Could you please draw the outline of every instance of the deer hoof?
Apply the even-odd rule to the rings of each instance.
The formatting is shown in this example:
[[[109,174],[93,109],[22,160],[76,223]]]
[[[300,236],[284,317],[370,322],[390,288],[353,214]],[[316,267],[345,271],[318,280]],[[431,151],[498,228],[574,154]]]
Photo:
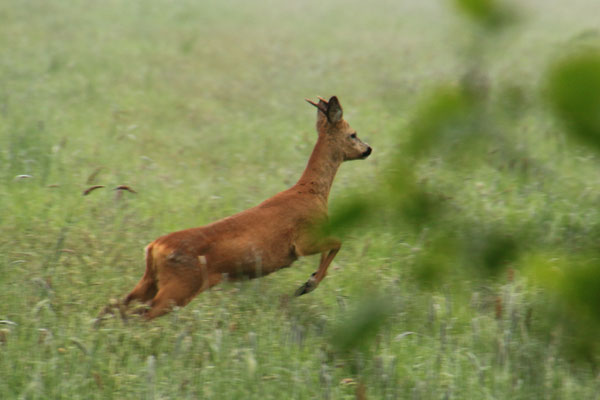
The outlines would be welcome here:
[[[300,296],[308,293],[314,290],[317,286],[314,280],[310,279],[309,280],[295,291],[295,296]]]

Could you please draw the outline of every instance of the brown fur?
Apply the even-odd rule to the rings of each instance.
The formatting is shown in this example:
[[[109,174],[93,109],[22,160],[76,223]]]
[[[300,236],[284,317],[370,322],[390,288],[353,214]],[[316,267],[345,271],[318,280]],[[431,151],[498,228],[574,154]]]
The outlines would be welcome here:
[[[321,253],[321,259],[318,270],[295,294],[301,295],[312,291],[325,276],[328,267],[340,248],[341,242],[337,239],[315,235],[315,228],[327,219],[327,205],[330,188],[338,168],[343,161],[365,158],[370,154],[371,148],[360,140],[346,121],[342,117],[343,111],[335,95],[328,101],[321,99],[318,104],[308,101],[317,107],[317,123],[318,139],[305,170],[297,183],[289,189],[279,193],[252,208],[202,227],[183,230],[160,237],[146,247],[146,270],[140,281],[124,300],[122,307],[135,300],[149,305],[149,309],[143,311],[145,319],[151,319],[169,312],[174,305],[183,307],[199,293],[226,279],[231,280],[260,277],[291,265],[298,257]]]

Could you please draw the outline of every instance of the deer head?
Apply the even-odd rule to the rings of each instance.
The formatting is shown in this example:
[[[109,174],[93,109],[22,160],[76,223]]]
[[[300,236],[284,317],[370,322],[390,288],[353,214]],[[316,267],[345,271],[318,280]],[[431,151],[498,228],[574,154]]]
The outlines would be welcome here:
[[[356,132],[343,118],[343,110],[336,96],[333,96],[327,101],[319,97],[319,102],[316,103],[308,99],[305,100],[314,106],[318,109],[316,127],[320,139],[324,140],[330,145],[335,157],[340,157],[342,161],[361,159],[365,159],[371,154],[372,150],[370,146],[359,139]]]

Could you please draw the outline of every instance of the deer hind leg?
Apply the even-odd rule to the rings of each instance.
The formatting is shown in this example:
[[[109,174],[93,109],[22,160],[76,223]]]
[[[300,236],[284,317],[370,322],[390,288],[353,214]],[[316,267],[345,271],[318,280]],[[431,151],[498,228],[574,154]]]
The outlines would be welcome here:
[[[133,301],[138,301],[142,303],[145,303],[154,298],[158,290],[157,283],[155,279],[147,276],[148,274],[146,273],[134,288],[125,298],[122,303],[126,306]]]
[[[148,320],[161,316],[171,311],[175,306],[179,307],[183,307],[189,303],[195,296],[207,289],[219,283],[222,279],[221,274],[209,273],[205,264],[200,264],[196,266],[188,269],[180,266],[165,271],[159,278],[159,287],[157,292],[150,302],[150,308],[142,316]]]
[[[312,274],[306,283],[296,290],[295,295],[298,296],[308,293],[314,290],[325,277],[329,266],[341,247],[341,241],[331,238],[327,240],[320,246],[323,250],[321,250],[321,256],[318,270]]]
[[[158,283],[156,273],[152,244],[146,248],[146,267],[144,275],[130,293],[124,298],[122,303],[125,308],[133,301],[137,301],[141,303],[146,303],[153,299],[157,293],[158,289]],[[138,309],[136,313],[141,313]]]
[[[127,306],[133,301],[138,301],[142,303],[145,303],[154,298],[157,292],[157,283],[151,272],[147,268],[143,277],[129,294],[121,301],[114,299],[109,302],[99,313],[95,321],[94,326],[99,327],[101,323],[107,314],[115,316],[115,309],[119,311],[120,316],[123,321],[127,321]]]
[[[156,279],[153,277],[149,277],[146,273],[134,288],[124,299],[122,303],[125,309],[131,302],[136,301],[143,304],[133,309],[135,310],[131,311],[135,314],[142,314],[146,311],[148,302],[154,298],[158,291],[158,287]],[[126,316],[122,312],[122,318],[126,320]]]
[[[172,283],[161,288],[150,303],[150,309],[142,315],[145,319],[150,320],[163,315],[171,311],[175,306],[179,307],[183,307],[186,305],[201,291],[188,285],[180,284],[177,282],[172,282]]]

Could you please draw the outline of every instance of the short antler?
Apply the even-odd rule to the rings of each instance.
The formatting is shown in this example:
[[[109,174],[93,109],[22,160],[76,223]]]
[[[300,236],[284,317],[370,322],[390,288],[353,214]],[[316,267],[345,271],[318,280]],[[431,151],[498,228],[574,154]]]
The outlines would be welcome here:
[[[307,98],[305,99],[306,101],[314,106],[326,115],[327,115],[327,101],[320,97],[318,97],[320,101],[319,103],[316,103]]]
[[[328,101],[319,96],[318,95],[319,100],[318,104],[308,99],[304,99],[314,106],[326,116],[329,123],[334,124],[338,122],[342,118],[343,112],[342,108],[336,96],[332,96]]]

